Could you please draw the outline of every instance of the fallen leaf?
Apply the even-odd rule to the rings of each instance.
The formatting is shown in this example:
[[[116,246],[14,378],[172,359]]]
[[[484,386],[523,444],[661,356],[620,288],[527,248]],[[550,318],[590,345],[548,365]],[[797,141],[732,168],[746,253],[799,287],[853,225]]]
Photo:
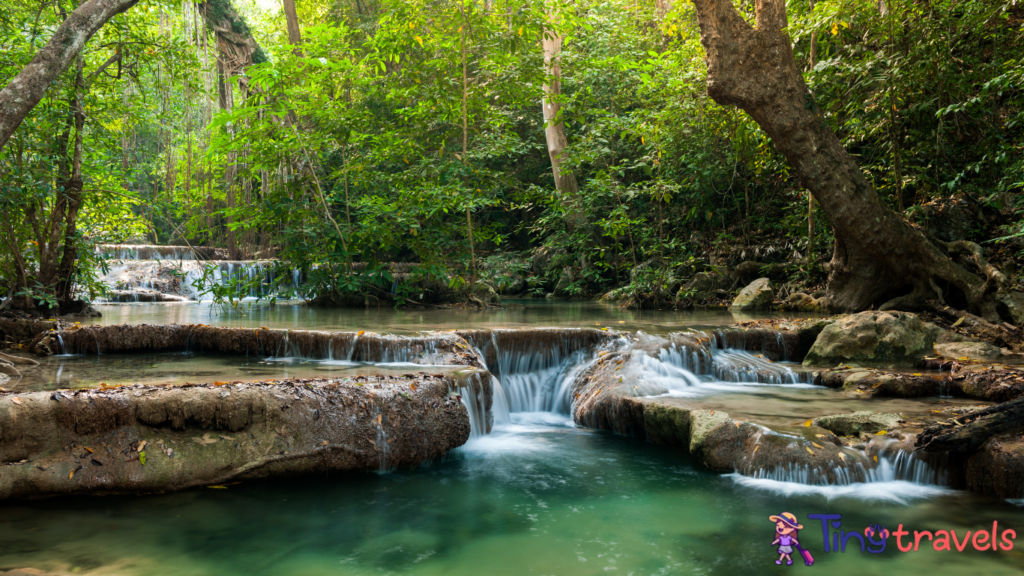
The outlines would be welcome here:
[[[952,325],[952,327],[955,327],[959,325],[964,322],[964,321],[966,317],[967,316],[959,318],[956,322],[955,321]]]
[[[365,331],[360,330],[357,334],[357,336],[361,336],[365,334]]]
[[[873,457],[874,461],[877,462],[878,462],[878,456],[876,455],[874,456]]]
[[[885,430],[880,430],[880,431],[875,434],[877,435],[884,435],[888,432]]]
[[[813,450],[809,447],[805,447],[805,448],[809,453],[813,455],[814,454]]]
[[[378,426],[382,426],[382,415],[380,414],[379,413],[376,419]]]
[[[146,440],[142,440],[136,449],[136,451],[140,452],[144,450],[145,446],[147,445],[147,441]]]
[[[824,447],[816,443],[812,442],[813,443],[811,444],[820,449],[823,449]]]
[[[68,478],[71,479],[72,479],[74,474],[75,474],[76,470],[71,470],[69,473]]]
[[[815,436],[819,438],[825,438],[828,436],[824,434],[816,434]]]
[[[146,463],[146,453],[144,452],[140,452],[139,454],[139,458],[140,462],[144,467]]]
[[[90,453],[94,453],[94,451],[90,448],[87,446],[83,446],[84,449]]]
[[[227,486],[223,485],[209,485],[211,486],[207,486],[207,488],[212,489],[227,489]]]
[[[758,445],[759,446],[755,446],[755,448],[753,452],[753,454],[757,454],[756,453],[758,450],[760,446]]]
[[[715,410],[711,410],[710,413],[711,414],[713,415],[715,412]]]
[[[812,420],[806,420],[803,425],[803,426],[807,427],[811,427],[812,425]]]
[[[328,441],[324,440],[326,441],[322,441],[321,445],[323,446],[327,446],[328,445]]]
[[[223,386],[229,384],[229,382],[227,382],[215,381],[214,384],[217,387]]]
[[[21,400],[17,397],[12,397],[12,402],[19,405],[21,404]]]
[[[840,459],[843,461],[845,461],[845,454],[841,452],[838,454]]]
[[[882,386],[882,383],[880,382],[873,384],[872,387],[874,389],[876,389]]]

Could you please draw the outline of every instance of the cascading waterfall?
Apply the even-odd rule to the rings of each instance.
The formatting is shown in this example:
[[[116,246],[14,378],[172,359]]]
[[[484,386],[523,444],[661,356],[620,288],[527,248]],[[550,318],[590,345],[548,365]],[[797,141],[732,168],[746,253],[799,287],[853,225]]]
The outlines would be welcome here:
[[[798,372],[788,366],[740,349],[718,347],[714,344],[707,349],[671,341],[653,354],[644,352],[639,355],[639,363],[645,379],[661,385],[674,395],[695,396],[723,390],[722,383],[734,385],[725,387],[742,390],[742,385],[810,386],[811,380],[810,374]],[[716,336],[710,335],[710,342],[716,342]]]
[[[866,467],[863,462],[858,462],[852,467],[837,466],[830,470],[820,470],[807,465],[789,464],[768,469],[759,469],[744,475],[755,480],[768,480],[814,486],[846,486],[857,483],[874,483],[904,481],[924,485],[943,485],[947,483],[946,475],[930,466],[911,453],[896,449],[893,453],[878,454],[878,462],[876,467]],[[836,477],[834,481],[829,478],[829,471]],[[864,461],[870,460],[865,454]]]

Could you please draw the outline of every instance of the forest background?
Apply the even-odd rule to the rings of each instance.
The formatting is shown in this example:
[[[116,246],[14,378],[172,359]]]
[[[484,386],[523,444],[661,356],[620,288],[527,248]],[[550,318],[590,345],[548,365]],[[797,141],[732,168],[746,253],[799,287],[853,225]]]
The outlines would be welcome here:
[[[749,279],[766,274],[795,292],[821,289],[832,250],[832,230],[772,143],[745,112],[716,104],[706,93],[707,67],[692,3],[664,1],[521,1],[323,0],[171,2],[143,0],[101,28],[0,151],[0,275],[0,294],[53,304],[71,295],[99,298],[107,288],[97,279],[107,265],[97,244],[125,242],[223,247],[232,260],[276,258],[282,280],[300,270],[302,283],[277,292],[329,304],[362,304],[370,297],[402,303],[432,301],[467,292],[594,297],[640,306],[685,306],[713,302]],[[789,34],[815,106],[889,207],[934,236],[977,241],[1020,291],[1022,276],[1015,264],[1024,254],[1024,6],[1013,1],[920,1],[795,0],[787,3]],[[0,76],[5,86],[31,59],[75,6],[57,1],[12,0],[0,12]],[[752,21],[754,4],[738,1],[737,9]]]

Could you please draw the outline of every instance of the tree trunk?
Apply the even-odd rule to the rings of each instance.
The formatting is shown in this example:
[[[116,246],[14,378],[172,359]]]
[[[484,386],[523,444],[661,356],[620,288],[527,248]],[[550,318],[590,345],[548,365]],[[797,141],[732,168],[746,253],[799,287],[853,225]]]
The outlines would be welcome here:
[[[0,151],[4,147],[13,133],[32,109],[41,99],[50,85],[74,60],[87,42],[110,18],[127,10],[136,4],[139,0],[89,0],[77,8],[59,27],[45,47],[37,53],[29,64],[0,92]]]
[[[288,37],[290,44],[296,47],[301,43],[301,35],[298,17],[294,0],[283,0],[284,11],[286,16]],[[298,54],[300,51],[297,47],[294,51]]]
[[[579,192],[577,182],[574,173],[562,171],[562,155],[567,145],[564,124],[560,118],[561,105],[558,99],[561,94],[560,78],[561,74],[559,55],[561,50],[562,38],[551,31],[545,30],[542,42],[546,76],[546,80],[543,85],[544,99],[542,105],[546,140],[557,192],[564,198],[571,199]],[[579,220],[578,215],[574,215],[574,219]]]
[[[979,266],[986,276],[985,280],[957,264],[935,244],[885,206],[850,155],[818,115],[812,97],[797,66],[788,34],[784,1],[780,0],[756,0],[756,28],[747,23],[728,0],[694,0],[708,67],[707,91],[718,104],[738,106],[750,115],[769,136],[825,212],[835,230],[836,244],[829,270],[827,295],[830,308],[839,311],[857,311],[873,307],[911,309],[922,307],[927,300],[938,298],[956,307],[969,309],[989,319],[1007,318],[1009,311],[994,296],[1007,289],[1006,277],[989,265]]]

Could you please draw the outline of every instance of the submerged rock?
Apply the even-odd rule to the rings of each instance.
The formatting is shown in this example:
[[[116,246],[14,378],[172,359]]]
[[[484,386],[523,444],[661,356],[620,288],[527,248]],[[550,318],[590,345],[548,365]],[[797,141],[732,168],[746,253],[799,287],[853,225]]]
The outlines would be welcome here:
[[[873,434],[883,431],[888,431],[899,427],[900,415],[892,413],[877,413],[869,411],[861,411],[848,414],[841,414],[821,417],[813,420],[813,424],[841,436],[855,436],[862,433]]]
[[[733,301],[729,310],[744,311],[763,310],[769,308],[774,300],[774,293],[770,285],[770,280],[767,278],[759,278],[744,288]]]
[[[931,351],[939,330],[936,326],[922,321],[917,315],[903,312],[885,312],[869,311],[842,317],[824,327],[804,360],[804,365],[833,366],[840,363],[851,363],[892,366],[909,366]]]
[[[73,494],[114,494],[169,491],[238,480],[332,470],[378,470],[420,464],[466,442],[470,434],[470,420],[462,401],[450,392],[461,384],[448,375],[409,375],[398,377],[360,377],[341,379],[283,381],[274,383],[222,383],[177,387],[132,386],[81,391],[32,392],[20,394],[0,393],[0,463],[0,499]]]

